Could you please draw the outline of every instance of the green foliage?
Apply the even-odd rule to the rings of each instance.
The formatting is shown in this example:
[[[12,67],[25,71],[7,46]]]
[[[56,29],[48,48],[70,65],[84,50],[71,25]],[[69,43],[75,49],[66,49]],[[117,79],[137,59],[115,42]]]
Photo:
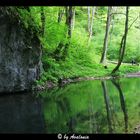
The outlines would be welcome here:
[[[35,7],[31,6],[29,11],[23,8],[17,8],[20,18],[24,23],[25,27],[29,30],[38,31],[38,35],[42,44],[43,48],[42,62],[43,62],[44,73],[41,78],[39,83],[44,83],[49,80],[52,81],[57,82],[59,78],[87,77],[88,76],[104,76],[110,74],[115,65],[108,63],[108,69],[104,69],[104,67],[99,64],[102,51],[103,47],[104,38],[106,25],[107,11],[107,7],[96,7],[96,11],[93,24],[93,35],[90,42],[88,44],[87,19],[88,19],[87,12],[87,7],[75,7],[76,11],[75,16],[75,26],[73,31],[72,29],[72,38],[68,40],[67,33],[68,28],[65,23],[66,18],[65,17],[65,12],[60,23],[57,22],[59,9],[64,9],[65,7],[44,7],[45,21],[45,32],[44,36],[41,36],[40,33],[42,26],[41,20],[40,7]],[[121,39],[124,31],[125,15],[122,13],[125,13],[125,7],[118,7],[116,11],[120,14],[114,14],[111,24],[110,36],[109,37],[107,57],[108,60],[113,60],[117,62],[118,58]],[[140,31],[138,27],[139,23],[137,20],[129,30],[127,42],[126,50],[123,62],[131,62],[132,59],[134,59],[138,62],[140,62],[140,49],[139,42],[140,38],[139,37]],[[132,67],[122,64],[122,66],[116,75],[122,75],[127,72],[137,71],[139,67],[132,66]],[[139,12],[139,8],[130,8],[130,12],[129,25],[133,22]]]
[[[39,25],[40,19],[40,12],[39,14],[40,10],[36,8],[29,8],[30,12],[26,9],[20,7],[20,8],[17,7],[16,9],[21,22],[24,24],[24,28],[25,28],[31,32],[33,33],[31,34],[35,34],[39,36],[40,30],[40,23]],[[38,11],[34,11],[33,13],[33,9],[35,9]],[[35,14],[36,16],[33,15]]]
[[[47,22],[46,28],[46,32],[45,36],[46,36],[43,41],[44,41],[44,46],[47,50],[49,52],[53,52],[58,46],[58,45],[60,42],[65,44],[66,40],[67,42],[66,35],[67,27],[65,25],[61,25],[55,22],[54,23],[50,22]]]

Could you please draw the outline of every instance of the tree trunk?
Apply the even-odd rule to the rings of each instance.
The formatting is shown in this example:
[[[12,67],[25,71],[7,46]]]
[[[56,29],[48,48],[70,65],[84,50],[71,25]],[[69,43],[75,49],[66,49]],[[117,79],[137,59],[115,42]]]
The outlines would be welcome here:
[[[88,34],[90,31],[90,7],[86,7],[88,8]]]
[[[72,25],[72,30],[74,30],[75,24],[75,7],[73,8],[73,12]]]
[[[72,34],[72,26],[73,12],[73,7],[71,6],[66,6],[66,24],[68,27],[68,37],[71,38]]]
[[[95,12],[95,8],[97,7],[92,7],[92,15],[90,17],[90,11],[89,9],[88,18],[88,34],[89,32],[88,45],[89,45],[93,32],[92,30],[94,18]]]
[[[108,39],[110,27],[111,19],[111,13],[112,7],[108,7],[108,13],[107,18],[106,29],[104,41],[103,49],[102,56],[100,62],[100,63],[104,63],[105,64],[106,63],[106,59],[108,44]]]
[[[65,8],[65,12],[66,20],[65,24],[68,25],[68,9],[69,9],[67,5]]]
[[[69,6],[69,20],[68,31],[68,35],[70,39],[72,35],[72,25],[73,13],[72,6]]]
[[[112,74],[114,74],[119,68],[123,60],[124,55],[126,46],[126,42],[128,31],[128,18],[129,12],[129,8],[127,5],[126,10],[126,15],[125,28],[124,34],[122,38],[119,52],[119,57],[117,66],[113,69]]]
[[[113,25],[109,28],[111,28],[110,31],[110,35],[109,33],[110,39],[109,37],[109,42],[108,46],[110,46],[112,38],[112,34],[114,29],[114,25],[115,17],[113,13],[116,13],[117,9],[117,7],[112,7],[112,11],[111,15],[112,13],[111,21],[111,25]]]
[[[41,17],[42,29],[41,34],[42,32],[42,36],[44,36],[45,30],[45,18],[44,7],[41,7]]]
[[[92,10],[91,22],[89,32],[89,40],[92,36],[92,31],[93,23],[95,12],[95,7],[93,7]]]
[[[59,8],[58,17],[58,22],[59,24],[62,20],[62,18],[64,14],[64,9]]]
[[[71,38],[72,30],[72,26],[73,14],[73,10],[72,6],[66,6],[66,24],[68,27],[68,37]]]

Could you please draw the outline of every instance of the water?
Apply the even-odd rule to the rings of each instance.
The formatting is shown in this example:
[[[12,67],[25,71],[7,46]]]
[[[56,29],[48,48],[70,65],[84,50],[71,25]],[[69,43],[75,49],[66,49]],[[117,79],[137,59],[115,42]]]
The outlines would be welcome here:
[[[0,98],[0,133],[44,133],[45,127],[44,119],[43,115],[42,104],[40,98],[37,98],[30,94],[31,93],[27,94],[26,93],[24,94],[6,95],[1,95]]]
[[[28,94],[5,95],[0,96],[0,133],[82,133],[133,133],[134,128],[140,123],[140,78],[122,78],[124,79],[111,80],[99,81],[101,80],[91,81],[85,81],[68,85],[64,87],[58,88],[52,90],[40,92],[36,94],[26,93]]]

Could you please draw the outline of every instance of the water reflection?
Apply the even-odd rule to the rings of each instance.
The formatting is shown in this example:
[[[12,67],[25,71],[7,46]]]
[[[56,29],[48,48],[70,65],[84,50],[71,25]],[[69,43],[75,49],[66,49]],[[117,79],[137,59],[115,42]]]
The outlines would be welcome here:
[[[113,123],[112,125],[113,119],[114,114],[115,116],[115,112],[112,111],[109,98],[108,94],[109,94],[107,89],[106,82],[104,79],[103,81],[101,81],[102,86],[103,90],[104,97],[106,108],[107,115],[108,125],[109,133],[113,133],[114,129],[113,131],[113,125],[112,127]],[[126,134],[128,131],[128,116],[126,108],[126,106],[123,93],[120,85],[120,82],[117,78],[116,80],[114,79],[110,81],[112,82],[112,83],[118,91],[119,93],[120,105],[124,116],[125,132]]]
[[[112,133],[113,132],[112,125],[111,119],[112,121],[111,115],[111,111],[110,107],[108,94],[106,85],[106,81],[101,81],[102,87],[103,89],[104,99],[106,107],[107,117],[108,123],[109,133]]]
[[[36,98],[30,93],[26,93],[28,94],[24,94],[6,95],[0,96],[0,133],[43,133],[45,129],[43,114],[41,105],[42,106],[40,98]]]
[[[50,91],[47,91],[40,93],[40,97],[44,100],[43,105],[45,120],[45,124],[47,127],[46,133],[132,133],[133,129],[139,122],[140,115],[139,114],[139,106],[140,101],[138,100],[140,97],[139,90],[135,88],[140,84],[140,79],[135,78],[129,79],[124,79],[119,80],[95,81],[86,81],[74,84],[68,85],[62,88]]]
[[[131,133],[137,124],[140,124],[140,114],[139,110],[140,104],[139,97],[140,99],[140,85],[140,78],[124,79],[96,81],[85,81],[68,85],[64,87],[53,89],[55,90],[48,90],[41,92],[37,93],[38,97],[30,93],[25,94],[3,95],[0,96],[0,133],[81,133],[79,134],[86,133]]]
[[[125,131],[127,134],[128,130],[128,116],[125,102],[124,97],[120,84],[120,82],[116,80],[111,80],[115,87],[118,89],[120,98],[120,102],[121,106],[124,116],[125,127]]]

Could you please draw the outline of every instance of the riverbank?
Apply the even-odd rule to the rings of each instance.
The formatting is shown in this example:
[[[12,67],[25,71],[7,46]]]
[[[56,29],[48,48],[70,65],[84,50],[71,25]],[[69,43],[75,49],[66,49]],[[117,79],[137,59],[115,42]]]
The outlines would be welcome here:
[[[59,86],[61,87],[71,83],[74,83],[82,81],[93,80],[107,80],[112,79],[123,78],[127,78],[140,77],[140,72],[134,72],[130,73],[132,72],[129,73],[120,75],[112,76],[110,74],[110,76],[94,77],[85,77],[71,78],[63,79],[59,79],[57,83],[52,81],[47,81],[42,85],[37,85],[36,88],[35,86],[33,90],[36,91],[38,91],[48,89],[52,89],[58,86]]]

